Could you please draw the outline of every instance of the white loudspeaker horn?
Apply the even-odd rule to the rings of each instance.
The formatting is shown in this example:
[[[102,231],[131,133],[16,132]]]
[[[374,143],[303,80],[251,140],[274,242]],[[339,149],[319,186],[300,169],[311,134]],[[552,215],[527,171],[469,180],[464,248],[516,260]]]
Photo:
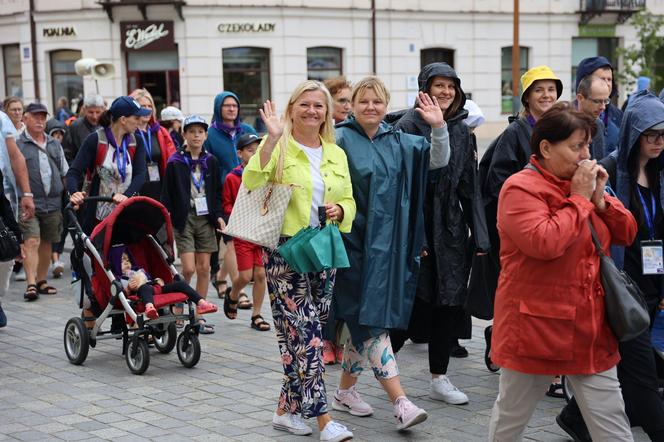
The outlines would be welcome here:
[[[88,75],[92,76],[95,80],[111,78],[115,72],[114,66],[109,63],[102,63],[93,58],[82,58],[75,62],[75,71],[77,75],[84,76]]]

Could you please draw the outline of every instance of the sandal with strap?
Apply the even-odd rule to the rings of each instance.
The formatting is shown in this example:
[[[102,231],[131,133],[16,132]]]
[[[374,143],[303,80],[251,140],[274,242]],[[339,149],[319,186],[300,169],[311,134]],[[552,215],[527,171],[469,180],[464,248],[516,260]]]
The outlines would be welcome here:
[[[227,284],[226,280],[217,280],[216,277],[215,278],[212,282],[212,284],[216,291],[219,299],[224,299],[227,288]]]
[[[265,321],[263,317],[259,314],[258,315],[252,316],[251,319],[251,327],[256,330],[261,331],[269,331],[270,327],[269,323]]]
[[[239,293],[238,302],[238,309],[248,310],[253,308],[253,304],[249,299],[245,292],[241,292]]]
[[[547,392],[546,393],[547,396],[557,398],[563,398],[565,397],[562,383],[561,384],[560,378],[556,377],[557,381],[550,384],[550,385]]]
[[[41,280],[36,283],[37,291],[38,294],[43,295],[53,295],[57,294],[57,290],[55,287],[48,285],[47,281],[45,280]]]
[[[211,324],[207,324],[205,320],[205,319],[200,318],[199,321],[199,333],[202,334],[213,334],[215,333],[214,326]]]
[[[32,301],[36,300],[40,297],[39,296],[38,290],[36,284],[28,284],[23,296],[25,301],[29,302]]]
[[[237,310],[238,300],[234,300],[230,299],[230,286],[226,291],[224,301],[224,313],[227,318],[234,321],[237,317]],[[233,314],[236,316],[232,317],[229,315]]]

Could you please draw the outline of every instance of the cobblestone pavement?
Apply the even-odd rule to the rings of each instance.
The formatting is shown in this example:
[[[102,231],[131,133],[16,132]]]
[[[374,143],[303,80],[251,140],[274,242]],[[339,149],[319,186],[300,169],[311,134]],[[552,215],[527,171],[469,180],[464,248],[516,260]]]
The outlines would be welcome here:
[[[68,319],[78,314],[69,291],[69,279],[51,280],[60,292],[54,296],[44,296],[32,303],[22,302],[24,283],[13,282],[2,303],[8,317],[8,326],[0,330],[0,440],[101,440],[126,441],[157,440],[161,441],[194,440],[295,441],[316,440],[286,434],[271,428],[271,418],[278,397],[281,371],[274,332],[257,332],[249,327],[249,311],[240,311],[238,320],[228,321],[220,311],[209,319],[216,324],[216,334],[201,337],[203,356],[194,369],[182,368],[175,353],[163,355],[151,348],[151,365],[142,377],[130,374],[121,353],[121,341],[101,341],[89,354],[83,366],[74,366],[68,362],[63,349],[63,329]],[[483,321],[475,323],[472,341],[465,341],[471,357],[451,360],[450,373],[452,382],[469,395],[470,404],[453,406],[429,399],[426,345],[407,344],[398,356],[403,385],[411,399],[429,412],[429,420],[407,432],[398,433],[395,429],[391,405],[375,379],[367,372],[361,377],[359,388],[363,396],[375,409],[374,417],[362,418],[336,412],[332,416],[350,427],[359,441],[486,441],[489,414],[497,392],[498,375],[489,373],[483,363]],[[565,441],[564,433],[554,424],[554,418],[564,400],[543,397],[525,434],[526,440]],[[335,364],[326,370],[327,391],[331,393],[338,383],[340,367]],[[635,430],[636,440],[648,440],[640,430]],[[265,305],[263,315],[270,319],[269,305]],[[221,304],[211,290],[210,299]],[[319,438],[316,430],[311,438]]]

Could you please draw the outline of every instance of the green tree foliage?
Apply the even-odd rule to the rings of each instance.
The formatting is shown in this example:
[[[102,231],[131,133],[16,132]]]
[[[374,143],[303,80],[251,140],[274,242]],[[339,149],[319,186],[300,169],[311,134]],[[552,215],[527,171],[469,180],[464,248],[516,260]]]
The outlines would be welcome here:
[[[655,63],[657,50],[664,46],[664,36],[658,36],[658,31],[664,29],[664,16],[654,15],[650,12],[645,10],[635,14],[630,18],[629,22],[636,30],[637,36],[639,44],[617,49],[618,56],[622,57],[622,71],[618,73],[618,80],[621,85],[626,86],[631,89],[635,84],[637,77],[642,76],[650,77],[654,84],[662,84],[662,77],[657,75],[655,71]]]

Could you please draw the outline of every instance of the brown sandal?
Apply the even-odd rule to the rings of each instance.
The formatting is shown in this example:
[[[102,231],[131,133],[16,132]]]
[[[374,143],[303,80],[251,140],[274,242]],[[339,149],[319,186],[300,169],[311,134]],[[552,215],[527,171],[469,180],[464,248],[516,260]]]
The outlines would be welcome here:
[[[43,295],[53,295],[57,294],[57,290],[55,287],[48,285],[47,281],[45,280],[41,280],[36,283],[37,291],[38,294]]]
[[[246,310],[253,308],[253,304],[249,299],[245,292],[240,292],[238,298],[238,304],[237,308],[239,309]]]
[[[28,301],[33,301],[39,298],[39,295],[37,287],[35,284],[28,284],[25,292],[24,293],[24,300],[30,302]]]

